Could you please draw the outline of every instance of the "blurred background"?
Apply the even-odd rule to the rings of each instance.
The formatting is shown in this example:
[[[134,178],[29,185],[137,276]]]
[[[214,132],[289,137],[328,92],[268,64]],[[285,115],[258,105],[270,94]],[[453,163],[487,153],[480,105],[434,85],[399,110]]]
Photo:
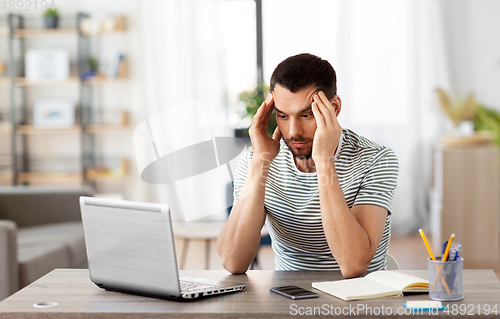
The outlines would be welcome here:
[[[291,55],[308,52],[328,60],[337,71],[338,89],[343,105],[339,120],[341,125],[393,149],[401,162],[398,185],[393,202],[392,230],[395,237],[414,240],[393,242],[400,250],[394,253],[405,268],[416,268],[427,253],[416,233],[422,227],[433,239],[433,247],[439,251],[443,240],[453,231],[476,252],[470,258],[482,262],[500,262],[498,186],[498,135],[500,131],[500,22],[495,15],[500,9],[500,2],[493,0],[189,0],[118,0],[96,1],[48,0],[29,7],[21,1],[0,9],[0,183],[6,187],[15,185],[89,188],[94,195],[170,204],[175,220],[183,220],[173,185],[152,185],[142,181],[135,160],[132,132],[141,122],[158,113],[190,101],[200,100],[212,136],[245,136],[253,113],[265,94],[271,74],[278,63]],[[218,228],[214,225],[212,233],[202,236],[199,251],[188,256],[185,267],[203,268],[203,254],[214,256],[205,266],[221,268],[213,247]],[[272,251],[264,250],[265,260],[260,266],[274,269]],[[178,247],[180,252],[187,254],[188,229]],[[227,218],[226,211],[206,219],[214,224]],[[188,127],[194,120],[181,116],[173,120]],[[424,257],[411,261],[414,249]],[[219,195],[231,203],[230,192]],[[179,138],[186,133],[181,130],[171,138]]]

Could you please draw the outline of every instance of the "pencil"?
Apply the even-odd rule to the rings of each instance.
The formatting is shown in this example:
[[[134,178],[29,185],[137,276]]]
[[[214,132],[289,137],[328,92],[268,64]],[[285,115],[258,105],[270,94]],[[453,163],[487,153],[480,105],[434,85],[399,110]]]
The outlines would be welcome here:
[[[449,240],[447,245],[443,256],[441,260],[442,262],[446,262],[448,257],[451,245],[455,237],[455,235],[456,234],[452,233]],[[438,269],[437,267],[438,273],[438,274],[433,284],[433,288],[432,289],[434,290],[436,286],[438,281],[438,277],[441,277],[443,280],[442,276],[442,272],[444,265],[443,263]],[[445,287],[445,288],[449,295],[450,293],[450,291]]]
[[[450,238],[447,245],[443,256],[442,261],[447,261],[448,256],[450,251],[451,245],[455,237],[455,233],[451,234]]]
[[[419,229],[419,232],[427,249],[430,256],[432,260],[436,261],[436,259],[433,253],[426,237],[422,229]]]
[[[419,232],[422,238],[430,256],[433,261],[436,261],[436,259],[434,255],[426,237],[425,234],[422,229],[419,229]],[[443,285],[448,294],[450,294],[450,289],[441,273],[441,271],[439,271],[438,265],[435,264],[436,270],[438,270],[438,274],[435,281],[432,289],[434,290],[437,282],[438,278],[441,278]]]

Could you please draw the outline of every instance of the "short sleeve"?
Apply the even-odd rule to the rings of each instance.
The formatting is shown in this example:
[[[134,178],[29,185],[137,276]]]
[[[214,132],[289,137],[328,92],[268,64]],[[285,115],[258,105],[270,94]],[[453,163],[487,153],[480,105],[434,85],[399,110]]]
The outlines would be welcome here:
[[[233,207],[237,202],[240,194],[244,184],[247,176],[248,168],[250,162],[253,154],[253,150],[250,146],[247,151],[242,155],[239,161],[234,175],[233,190]]]
[[[357,195],[353,205],[375,205],[386,209],[392,215],[392,201],[396,187],[399,169],[399,165],[397,157],[391,149],[384,147],[373,158],[362,181]]]

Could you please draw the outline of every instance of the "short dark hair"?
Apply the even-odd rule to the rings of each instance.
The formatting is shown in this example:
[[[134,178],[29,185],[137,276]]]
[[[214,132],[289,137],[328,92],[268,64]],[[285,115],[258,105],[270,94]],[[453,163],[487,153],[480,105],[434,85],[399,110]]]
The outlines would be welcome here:
[[[313,85],[325,93],[325,94],[330,101],[337,93],[336,80],[336,72],[329,62],[317,56],[307,53],[304,53],[289,57],[281,62],[276,68],[271,76],[270,85],[270,92],[274,92],[274,89],[277,83],[290,91],[290,92],[295,93],[302,89],[306,88]]]

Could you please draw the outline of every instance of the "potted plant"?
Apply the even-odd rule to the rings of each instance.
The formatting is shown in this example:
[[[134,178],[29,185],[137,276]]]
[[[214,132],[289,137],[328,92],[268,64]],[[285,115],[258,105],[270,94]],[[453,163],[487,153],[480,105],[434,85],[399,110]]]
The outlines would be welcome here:
[[[463,121],[470,120],[474,117],[478,106],[473,93],[469,94],[464,102],[457,99],[453,99],[447,92],[440,88],[436,88],[435,90],[437,94],[440,105],[442,109],[448,117],[453,124],[455,130],[458,130],[460,125]]]
[[[500,144],[500,112],[486,107],[477,102],[473,93],[470,93],[464,101],[460,101],[460,99],[453,99],[451,95],[437,87],[436,92],[438,96],[441,107],[453,124],[454,130],[452,134],[447,134],[443,135],[442,140],[445,144],[449,146],[482,144],[494,142],[498,145]]]
[[[54,29],[58,27],[59,14],[57,9],[55,8],[49,8],[43,12],[45,13],[43,14],[45,23],[45,27],[49,29]]]
[[[97,76],[98,74],[98,63],[96,59],[94,57],[90,56],[89,56],[87,60],[87,69],[88,71],[82,73],[81,75],[81,79],[85,81]]]
[[[246,109],[239,114],[242,119],[247,118],[253,118],[261,104],[264,102],[265,98],[269,91],[269,87],[263,83],[261,83],[254,89],[250,91],[246,91],[239,94],[239,100],[244,103]],[[272,136],[276,127],[277,127],[276,118],[274,111],[271,116],[267,130],[269,135]],[[236,135],[241,137],[244,136],[248,136],[248,128],[240,130],[236,130]]]
[[[500,112],[495,109],[487,107],[481,104],[479,104],[478,108],[475,115],[472,119],[476,131],[482,132],[487,131],[493,132],[494,139],[493,141],[496,145],[500,146]]]

